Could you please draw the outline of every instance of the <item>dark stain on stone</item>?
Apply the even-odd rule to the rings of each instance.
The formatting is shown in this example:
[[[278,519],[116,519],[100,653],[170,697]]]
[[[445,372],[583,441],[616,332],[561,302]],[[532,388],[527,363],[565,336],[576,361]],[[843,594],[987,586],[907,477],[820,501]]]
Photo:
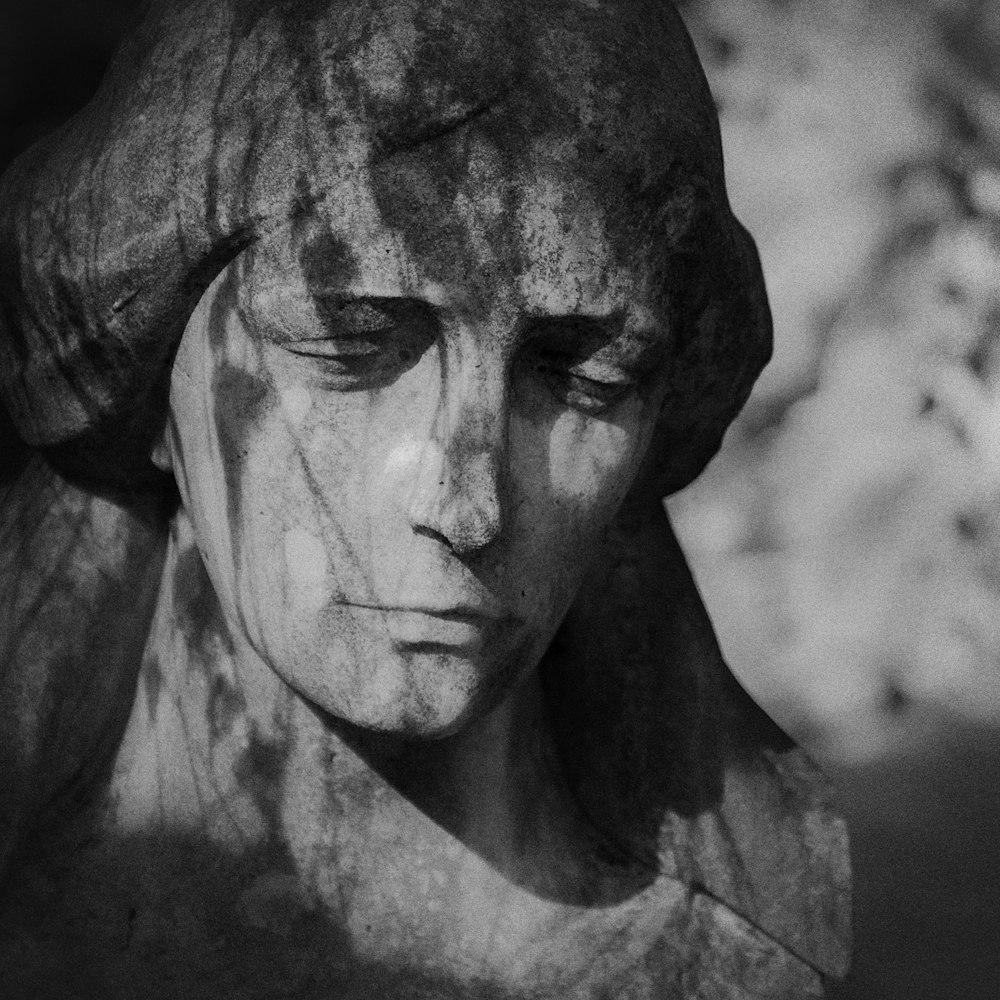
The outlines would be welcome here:
[[[964,299],[963,291],[960,284],[954,280],[946,280],[941,287],[941,294],[948,302],[957,303]]]
[[[246,700],[242,692],[221,675],[216,675],[212,682],[209,696],[208,715],[210,734],[213,741],[220,739],[230,732],[235,722],[246,710]]]
[[[314,191],[306,168],[301,168],[296,176],[295,189],[295,195],[289,211],[289,220],[293,238],[297,238],[312,216],[313,209],[326,198],[325,193]]]
[[[955,519],[955,528],[960,538],[966,541],[975,541],[980,534],[981,530],[981,525],[976,517],[968,513],[961,513]]]
[[[134,931],[135,923],[137,916],[137,909],[133,906],[128,908],[125,937],[122,947],[122,951],[127,951],[132,942]]]
[[[886,713],[893,716],[898,716],[904,713],[909,706],[909,699],[895,680],[892,679],[887,682],[883,695],[882,704]]]
[[[277,834],[280,829],[280,788],[290,750],[290,739],[269,740],[262,736],[257,724],[253,722],[247,744],[234,766],[234,774],[240,786],[248,790],[273,834]]]
[[[270,17],[275,17],[283,46],[293,60],[293,83],[300,106],[305,110],[322,108],[323,98],[321,52],[316,52],[314,23],[322,16],[329,16],[331,5],[325,0],[280,0],[273,2],[250,0],[233,6],[234,16],[234,31],[240,38],[247,38],[260,30],[261,22]]]
[[[357,276],[358,272],[357,261],[345,240],[326,230],[317,233],[305,241],[298,253],[299,266],[310,295],[319,300],[327,293],[332,277],[345,282]]]
[[[994,379],[1000,366],[1000,319],[995,310],[991,310],[990,314],[984,318],[983,330],[966,354],[965,361],[970,371],[980,380],[990,382]]]
[[[242,500],[243,471],[249,451],[249,444],[265,402],[271,393],[271,387],[265,379],[251,372],[223,363],[216,371],[215,391],[216,425],[223,459],[226,488],[227,513],[235,560],[235,573],[243,572],[241,539],[244,523]]]
[[[178,624],[191,649],[207,654],[214,641],[220,641],[224,649],[231,649],[231,641],[223,623],[222,610],[213,586],[204,567],[200,553],[196,547],[192,546],[184,549],[179,553],[173,577],[173,603]]]
[[[214,404],[214,419],[223,458],[223,471],[226,482],[227,514],[233,546],[237,573],[241,571],[241,554],[239,542],[243,525],[241,496],[242,474],[250,440],[272,392],[271,384],[261,375],[230,363],[228,359],[228,319],[231,312],[238,309],[236,294],[237,270],[232,270],[224,281],[212,303],[208,323],[210,343],[217,360],[212,389]],[[240,275],[245,275],[245,268],[239,268]]]

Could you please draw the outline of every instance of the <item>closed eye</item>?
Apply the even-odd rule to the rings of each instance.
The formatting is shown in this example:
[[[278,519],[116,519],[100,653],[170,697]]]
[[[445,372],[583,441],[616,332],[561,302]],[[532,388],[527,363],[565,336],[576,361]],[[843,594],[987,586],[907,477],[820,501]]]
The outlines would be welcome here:
[[[315,361],[328,388],[340,391],[371,389],[389,384],[415,364],[438,337],[439,323],[432,307],[420,300],[401,298],[352,298],[341,295],[315,295],[313,301],[320,323],[317,328],[299,332],[299,336],[284,340],[282,346],[291,353]]]
[[[601,318],[567,316],[538,319],[530,326],[519,367],[557,403],[591,415],[599,415],[612,408],[636,390],[656,364],[662,353],[657,337],[626,333],[619,317]]]
[[[537,380],[543,383],[552,396],[560,403],[589,414],[599,414],[615,405],[636,386],[637,380],[624,371],[608,364],[585,360],[553,350],[535,349],[525,360],[525,366]]]

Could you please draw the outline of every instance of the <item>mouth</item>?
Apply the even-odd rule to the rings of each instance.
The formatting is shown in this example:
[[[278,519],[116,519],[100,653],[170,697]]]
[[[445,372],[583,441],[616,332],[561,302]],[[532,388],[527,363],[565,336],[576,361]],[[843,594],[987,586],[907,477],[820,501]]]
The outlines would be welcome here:
[[[517,624],[516,617],[497,608],[479,605],[379,605],[355,602],[344,602],[348,606],[373,616],[396,647],[402,651],[420,653],[476,652],[492,644],[502,632]]]

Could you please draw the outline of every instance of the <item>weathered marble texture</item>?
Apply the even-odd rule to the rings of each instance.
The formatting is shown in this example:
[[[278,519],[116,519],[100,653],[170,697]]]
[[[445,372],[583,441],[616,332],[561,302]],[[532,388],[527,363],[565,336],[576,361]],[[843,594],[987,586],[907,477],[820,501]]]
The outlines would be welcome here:
[[[242,250],[298,216],[318,217],[333,234],[367,164],[404,168],[407,150],[430,151],[435,140],[478,120],[486,139],[512,152],[530,137],[557,139],[572,124],[568,170],[583,168],[631,239],[660,241],[676,308],[689,314],[679,328],[673,367],[677,406],[670,414],[672,459],[666,489],[687,481],[713,452],[770,350],[769,321],[754,245],[727,211],[717,125],[704,80],[686,33],[670,4],[635,1],[613,5],[536,2],[490,7],[453,3],[188,3],[154,4],[124,45],[97,96],[70,124],[25,153],[3,177],[1,228],[8,251],[0,262],[4,306],[1,375],[7,405],[25,441],[49,448],[75,470],[132,483],[147,465],[173,352],[190,311],[212,279]],[[431,210],[468,168],[441,155],[435,169],[442,189],[417,191],[418,201],[379,206],[400,237],[417,244],[423,224],[418,205]],[[476,250],[453,232],[444,257]]]
[[[509,708],[521,720],[517,736],[504,750],[517,762],[518,790],[528,793],[530,816],[516,843],[493,824],[506,820],[500,767],[476,770],[479,816],[466,802],[442,801],[430,776],[439,746],[378,747],[335,727],[283,684],[229,633],[197,553],[190,521],[182,514],[174,520],[160,594],[128,727],[106,789],[79,817],[27,850],[5,889],[0,970],[6,996],[128,996],[139,981],[146,996],[320,997],[339,996],[794,998],[824,995],[816,968],[837,969],[836,906],[846,888],[839,828],[824,811],[815,773],[792,751],[745,754],[729,767],[729,794],[688,818],[670,809],[661,814],[659,863],[647,864],[596,830],[564,782],[545,709],[523,689]],[[773,741],[768,724],[732,692],[712,700],[713,713],[726,704],[749,744],[748,717]],[[687,712],[681,737],[705,736]],[[492,762],[482,750],[472,767]],[[661,767],[675,782],[686,776]],[[756,767],[758,785],[745,780]]]
[[[822,978],[845,970],[849,887],[844,835],[821,778],[730,677],[659,500],[703,466],[767,356],[771,328],[754,246],[727,209],[715,115],[692,49],[672,9],[659,3],[279,4],[152,4],[88,110],[13,166],[0,185],[0,387],[27,459],[6,488],[0,601],[11,638],[4,660],[4,852],[14,858],[5,894],[0,982],[6,994],[163,995],[784,997],[822,995]]]

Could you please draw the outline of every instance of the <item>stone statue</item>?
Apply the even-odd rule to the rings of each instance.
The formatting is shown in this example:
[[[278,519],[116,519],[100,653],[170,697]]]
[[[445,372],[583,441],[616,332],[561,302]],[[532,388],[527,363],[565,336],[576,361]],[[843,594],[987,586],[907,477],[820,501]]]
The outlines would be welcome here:
[[[11,167],[0,190],[0,387],[5,408],[0,609],[0,857],[8,870],[0,913],[0,993],[5,997],[814,998],[846,968],[849,878],[844,833],[820,776],[729,675],[660,501],[708,461],[770,352],[770,320],[755,248],[728,209],[715,111],[696,57],[675,11],[660,0],[152,0],[87,109]]]

